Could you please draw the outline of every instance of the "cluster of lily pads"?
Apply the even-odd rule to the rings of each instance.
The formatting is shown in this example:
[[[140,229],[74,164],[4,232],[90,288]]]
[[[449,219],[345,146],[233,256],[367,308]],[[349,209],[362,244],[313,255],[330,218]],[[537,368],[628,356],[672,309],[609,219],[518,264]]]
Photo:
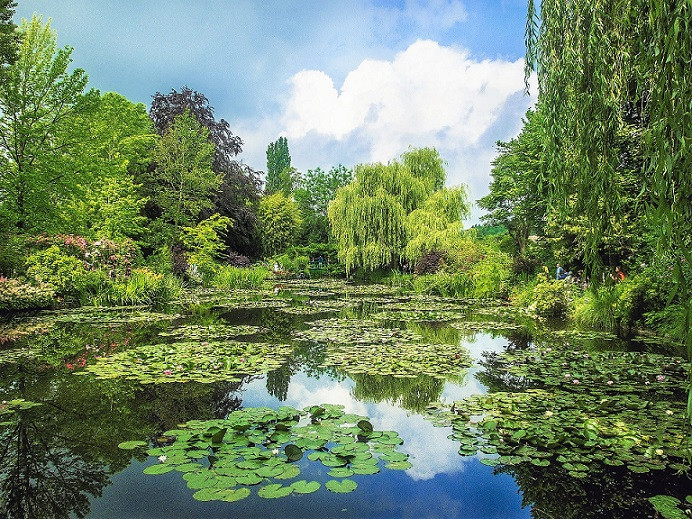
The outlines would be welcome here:
[[[448,407],[441,404],[431,404],[430,411],[437,423],[453,427],[452,438],[460,442],[462,455],[474,455],[479,451],[493,457],[481,460],[488,465],[513,465],[529,462],[539,467],[557,463],[573,477],[586,478],[590,470],[604,466],[624,466],[634,473],[645,473],[651,470],[689,470],[688,459],[691,447],[685,427],[684,395],[688,365],[678,358],[635,352],[590,352],[543,347],[489,355],[484,364],[491,367],[495,377],[509,377],[529,390],[518,392],[497,392],[485,395],[477,395]]]
[[[649,498],[649,501],[657,512],[659,512],[664,519],[688,519],[692,513],[692,495],[686,496],[684,504],[681,500],[669,495],[658,495]]]
[[[297,339],[328,343],[323,366],[337,366],[351,374],[361,373],[373,375],[387,375],[414,378],[423,374],[439,378],[457,374],[472,364],[468,351],[457,344],[427,344],[423,342],[423,337],[414,331],[397,328],[386,328],[378,325],[376,321],[357,319],[344,319],[334,318],[315,321],[312,329],[294,334]]]
[[[374,320],[391,320],[409,322],[407,321],[439,322],[452,321],[462,317],[458,312],[449,310],[393,310],[387,309],[368,316]]]
[[[119,308],[105,308],[83,309],[79,311],[58,313],[55,317],[55,321],[59,323],[77,323],[100,324],[113,324],[143,322],[153,322],[178,319],[182,317],[180,314],[155,312],[143,310],[134,310],[134,312],[131,307],[127,309]]]
[[[40,359],[38,355],[37,355],[29,349],[23,348],[12,348],[10,349],[6,349],[0,350],[0,366],[6,364],[20,364]]]
[[[329,347],[323,365],[340,367],[349,374],[390,375],[396,377],[416,378],[422,375],[426,375],[436,378],[445,378],[458,374],[463,370],[471,366],[472,362],[469,353],[465,348],[453,345],[403,342],[374,345],[370,344],[341,344],[337,343]]]
[[[198,340],[202,341],[215,339],[216,340],[224,339],[257,334],[266,332],[268,329],[257,326],[247,325],[235,325],[215,324],[213,325],[192,325],[180,326],[168,331],[160,332],[158,336],[169,337],[190,341]]]
[[[278,308],[278,311],[289,314],[296,315],[313,315],[331,312],[337,312],[346,308],[355,308],[361,303],[356,300],[333,300],[311,299],[298,305]]]
[[[423,340],[422,336],[412,331],[395,328],[384,328],[374,321],[362,319],[348,319],[333,318],[314,321],[312,327],[308,330],[295,333],[294,338],[300,340],[329,343],[352,344],[388,344]]]
[[[0,419],[5,419],[10,417],[18,411],[29,409],[38,406],[42,405],[41,403],[29,401],[22,398],[0,402]],[[0,424],[0,426],[4,426],[12,424],[12,421],[3,420]]]
[[[541,346],[535,348],[506,352],[501,355],[490,354],[482,364],[492,364],[493,372],[504,373],[522,380],[533,387],[545,387],[574,392],[590,391],[599,394],[645,393],[652,392],[659,399],[666,395],[681,394],[686,390],[687,374],[691,366],[679,358],[650,353],[610,351],[598,352],[587,352],[583,350]]]
[[[248,408],[231,413],[227,419],[203,421],[191,420],[177,429],[164,432],[163,436],[171,439],[172,444],[148,449],[148,455],[158,457],[159,462],[144,469],[145,474],[162,474],[173,471],[181,472],[190,489],[195,490],[194,498],[201,501],[238,501],[251,495],[250,487],[260,485],[256,494],[264,498],[279,498],[294,494],[308,494],[321,489],[322,483],[312,477],[312,473],[321,473],[324,466],[331,478],[323,485],[334,493],[346,493],[357,489],[357,482],[349,478],[354,475],[369,475],[378,473],[382,467],[394,470],[405,470],[411,467],[408,456],[396,449],[403,441],[395,431],[376,431],[366,417],[345,413],[342,406],[323,404],[300,411],[291,407],[281,407],[276,410],[265,408]],[[132,449],[144,446],[144,442],[128,441],[120,444],[119,448]],[[312,463],[298,463],[304,457]],[[308,478],[298,479],[306,470]]]
[[[255,342],[180,342],[143,346],[116,353],[107,357],[102,357],[79,373],[93,373],[97,378],[104,379],[121,377],[144,384],[150,383],[185,382],[194,381],[208,383],[219,381],[240,381],[242,375],[256,375],[266,373],[280,367],[292,351],[290,346]]]

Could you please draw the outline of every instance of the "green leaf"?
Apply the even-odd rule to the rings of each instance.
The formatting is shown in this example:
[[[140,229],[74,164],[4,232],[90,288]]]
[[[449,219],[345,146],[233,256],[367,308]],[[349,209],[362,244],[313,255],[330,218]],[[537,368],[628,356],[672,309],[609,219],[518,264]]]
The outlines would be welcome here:
[[[271,484],[260,488],[258,491],[258,495],[263,498],[270,499],[285,497],[289,495],[293,492],[293,488],[290,486],[284,486],[280,484]]]
[[[175,468],[173,465],[165,464],[156,464],[145,468],[143,471],[144,474],[153,475],[157,475],[166,473],[171,471]]]
[[[315,492],[321,488],[321,484],[316,481],[312,481],[308,482],[304,480],[300,480],[295,482],[291,484],[291,489],[292,487],[294,493],[301,494],[307,494]]]
[[[219,490],[216,495],[215,499],[219,499],[226,502],[233,502],[241,500],[249,497],[251,493],[250,489],[243,487],[244,488],[234,489],[231,488],[227,489]]]
[[[118,446],[119,449],[128,450],[133,450],[140,447],[144,447],[147,446],[147,443],[143,441],[135,440],[131,440],[133,441],[127,441],[119,443]]]
[[[372,423],[366,420],[361,420],[357,423],[357,427],[366,433],[370,433],[374,430],[373,429]]]
[[[408,461],[401,461],[397,462],[392,462],[385,465],[386,468],[393,470],[407,470],[411,468],[412,468],[412,464]]]
[[[289,460],[291,462],[300,460],[303,456],[303,450],[295,444],[289,444],[284,448],[284,452]]]
[[[324,485],[328,490],[335,493],[348,493],[354,491],[358,486],[356,482],[350,479],[344,479],[339,481],[335,480],[330,480]]]

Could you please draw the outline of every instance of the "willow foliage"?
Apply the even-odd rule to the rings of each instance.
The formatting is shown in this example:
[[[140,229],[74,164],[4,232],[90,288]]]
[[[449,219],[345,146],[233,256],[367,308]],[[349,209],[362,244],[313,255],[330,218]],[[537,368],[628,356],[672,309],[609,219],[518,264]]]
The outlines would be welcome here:
[[[676,290],[670,297],[684,307],[684,338],[692,355],[690,277],[692,255],[692,154],[689,147],[692,142],[692,82],[689,75],[692,65],[692,3],[688,0],[542,0],[539,15],[533,0],[529,0],[527,27],[527,77],[533,69],[538,71],[539,93],[547,120],[546,158],[548,163],[542,179],[550,185],[553,203],[559,207],[564,204],[570,192],[578,193],[577,210],[590,218],[594,228],[591,243],[593,264],[597,240],[607,232],[620,203],[615,180],[620,159],[616,144],[618,132],[634,118],[639,126],[643,160],[642,200],[647,201],[659,234],[661,250],[673,251],[677,264],[675,268]],[[604,206],[599,200],[609,200]]]
[[[431,250],[441,250],[452,251],[461,245],[462,219],[469,216],[467,192],[466,187],[455,187],[434,192],[419,208],[408,214],[406,221],[407,235],[409,239],[404,251],[404,257],[411,262],[415,261]]]
[[[413,149],[402,155],[401,161],[394,161],[386,165],[380,163],[357,165],[354,171],[354,181],[338,190],[335,198],[329,205],[328,214],[333,233],[339,247],[339,257],[345,264],[347,272],[359,267],[371,270],[381,267],[398,265],[402,259],[414,260],[433,247],[435,241],[446,242],[450,235],[460,235],[461,219],[468,211],[465,189],[461,188],[446,190],[442,188],[446,175],[443,162],[437,151],[431,148]],[[429,233],[435,233],[436,237],[431,243]]]

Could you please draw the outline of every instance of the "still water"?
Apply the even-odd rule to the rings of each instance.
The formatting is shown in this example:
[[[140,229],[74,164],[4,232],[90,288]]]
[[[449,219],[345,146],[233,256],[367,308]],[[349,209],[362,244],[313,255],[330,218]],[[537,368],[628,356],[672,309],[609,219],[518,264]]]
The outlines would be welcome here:
[[[362,319],[390,304],[391,299],[354,295],[349,307],[320,312],[319,304],[337,299],[332,293],[303,295],[287,289],[275,296],[286,302],[284,307],[252,308],[203,300],[170,310],[171,319],[140,309],[136,318],[93,319],[88,312],[72,312],[73,318],[55,318],[66,313],[50,313],[7,320],[0,331],[0,394],[4,402],[19,398],[42,405],[0,416],[3,421],[0,447],[1,513],[8,517],[183,518],[249,517],[424,518],[483,518],[639,516],[630,509],[637,499],[658,489],[686,484],[658,474],[633,485],[631,477],[619,488],[617,476],[606,478],[611,488],[599,488],[603,481],[577,481],[537,467],[521,471],[502,470],[479,463],[480,456],[460,456],[458,442],[449,438],[452,428],[436,426],[425,411],[430,402],[452,403],[491,390],[480,381],[486,368],[478,364],[484,354],[531,346],[531,337],[525,333],[475,330],[467,333],[443,323],[415,323],[417,331],[467,349],[473,364],[443,379],[422,375],[416,379],[353,373],[323,364],[323,353],[330,343],[295,340],[295,332],[308,329],[314,320],[338,316]],[[397,431],[404,442],[398,450],[409,455],[410,469],[351,476],[358,485],[353,493],[335,494],[323,487],[313,494],[263,500],[254,489],[250,497],[237,502],[197,501],[178,471],[149,476],[141,471],[159,461],[142,450],[119,450],[119,442],[139,439],[154,445],[162,433],[187,421],[222,418],[241,408],[290,406],[299,409],[320,404],[339,404],[347,412],[368,417],[375,430]],[[83,372],[85,367],[108,355],[145,345],[173,342],[172,330],[189,325],[256,325],[263,329],[242,339],[292,345],[293,353],[280,368],[265,374],[239,377],[239,381],[204,384],[198,382],[146,384],[118,377],[103,380]],[[298,464],[307,478],[327,482],[327,468],[303,458]],[[318,307],[314,313],[285,313],[282,308]],[[382,321],[382,327],[406,327],[410,323]],[[621,500],[619,505],[604,512],[603,501]],[[41,353],[28,357],[26,351]]]

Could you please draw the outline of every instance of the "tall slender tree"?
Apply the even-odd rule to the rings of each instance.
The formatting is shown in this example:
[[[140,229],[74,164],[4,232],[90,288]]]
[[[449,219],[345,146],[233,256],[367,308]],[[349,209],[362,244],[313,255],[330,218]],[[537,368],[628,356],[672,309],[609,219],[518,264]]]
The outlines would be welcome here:
[[[477,201],[480,207],[491,212],[481,218],[494,225],[504,225],[517,246],[519,254],[524,255],[531,232],[541,232],[545,224],[547,208],[546,199],[547,186],[537,181],[542,173],[543,127],[540,113],[529,110],[524,121],[524,126],[519,136],[507,142],[497,142],[499,156],[492,162],[490,193]]]
[[[213,198],[221,182],[221,176],[211,169],[214,146],[208,139],[208,130],[200,125],[188,110],[176,117],[173,123],[157,145],[153,156],[156,167],[146,178],[147,182],[145,186],[150,194],[162,210],[162,219],[173,225],[174,237],[178,232],[179,228],[184,225],[188,226],[194,224],[202,210],[210,208],[213,204]]]
[[[276,141],[269,144],[266,152],[267,160],[267,170],[265,182],[265,192],[271,194],[282,190],[285,194],[289,194],[292,190],[291,159],[286,137],[279,137]]]

